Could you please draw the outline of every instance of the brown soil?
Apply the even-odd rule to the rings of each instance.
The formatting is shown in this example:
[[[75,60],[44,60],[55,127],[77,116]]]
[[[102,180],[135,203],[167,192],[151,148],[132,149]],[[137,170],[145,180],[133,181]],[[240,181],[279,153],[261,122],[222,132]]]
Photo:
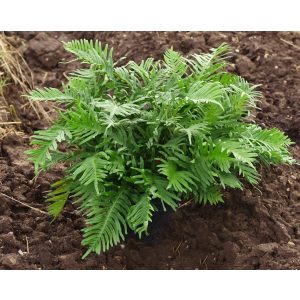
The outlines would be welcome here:
[[[229,190],[225,193],[226,205],[210,206],[184,206],[175,213],[157,214],[151,226],[150,235],[139,240],[131,233],[124,243],[99,256],[93,254],[83,261],[81,257],[85,250],[80,244],[81,232],[84,222],[73,206],[69,204],[60,218],[52,224],[49,216],[19,204],[0,194],[0,269],[300,269],[300,171],[298,166],[281,166],[261,170],[263,178],[258,188],[247,188],[244,192]],[[253,83],[262,84],[261,90],[265,96],[256,115],[259,123],[266,127],[275,126],[281,128],[296,142],[292,150],[296,159],[300,160],[300,34],[293,32],[250,32],[246,33],[224,32],[220,33],[208,32],[104,32],[75,32],[65,33],[11,32],[6,34],[11,36],[34,72],[35,86],[48,86],[59,87],[65,73],[73,69],[75,63],[68,65],[58,63],[71,58],[64,50],[60,42],[76,38],[96,38],[115,47],[115,57],[126,56],[130,59],[140,60],[148,56],[160,59],[165,49],[171,46],[185,54],[200,50],[206,51],[224,41],[229,42],[232,47],[232,70],[240,74]],[[49,189],[51,183],[62,176],[62,168],[58,167],[51,172],[42,174],[35,183],[32,164],[28,162],[23,152],[29,148],[29,137],[33,130],[44,128],[48,125],[41,121],[27,108],[21,110],[22,99],[15,88],[11,87],[8,93],[9,99],[16,107],[23,123],[23,136],[8,136],[0,142],[0,192],[41,210],[46,210],[44,195]],[[295,46],[288,45],[285,41],[292,42]]]

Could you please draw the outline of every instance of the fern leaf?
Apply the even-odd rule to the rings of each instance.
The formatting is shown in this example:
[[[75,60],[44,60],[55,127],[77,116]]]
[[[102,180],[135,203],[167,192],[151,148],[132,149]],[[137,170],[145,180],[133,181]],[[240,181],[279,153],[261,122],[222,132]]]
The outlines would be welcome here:
[[[205,157],[197,156],[193,163],[191,165],[191,170],[196,180],[203,189],[205,189],[209,186],[215,181],[214,176],[215,175],[209,162]]]
[[[30,94],[28,96],[29,99],[33,101],[47,101],[51,100],[56,101],[62,103],[68,103],[73,101],[75,99],[70,95],[66,94],[55,88],[44,88],[42,89],[36,89],[30,92]]]
[[[240,99],[246,98],[248,106],[254,108],[256,107],[256,103],[260,100],[262,96],[260,92],[256,90],[259,85],[250,85],[246,80],[241,77],[236,77],[236,78],[235,82],[230,85],[230,89],[236,94],[234,95],[238,95]]]
[[[103,68],[107,73],[107,74],[112,75],[113,63],[113,59],[112,55],[113,51],[112,47],[109,51],[108,44],[103,48],[100,42],[96,41],[94,43],[91,39],[90,41],[83,39],[79,40],[76,40],[64,43],[64,46],[66,50],[76,55],[83,62]]]
[[[233,141],[222,141],[221,144],[222,150],[226,150],[228,154],[229,153],[233,154],[234,157],[239,161],[246,163],[250,166],[253,166],[253,163],[256,161],[257,153],[254,152],[253,149],[249,148],[245,148],[243,144],[241,142]]]
[[[235,166],[238,171],[239,175],[241,175],[246,179],[252,184],[254,185],[257,184],[260,179],[260,175],[259,174],[255,168],[241,163],[235,162]]]
[[[69,111],[67,115],[63,115],[62,117],[65,121],[72,134],[73,142],[77,143],[81,145],[86,143],[100,135],[102,135],[105,131],[105,127],[103,123],[99,120],[99,116],[93,112],[92,108],[86,109],[81,108],[83,107],[78,107],[77,111]]]
[[[137,75],[138,76],[142,79],[144,83],[148,83],[150,80],[151,74],[151,70],[155,69],[154,68],[153,58],[149,58],[145,61],[143,60],[139,65],[136,63],[132,61],[128,63],[128,67],[129,69],[134,71]]]
[[[159,171],[159,172],[167,177],[169,182],[167,189],[172,188],[176,191],[181,192],[193,191],[192,190],[191,186],[196,185],[195,182],[195,176],[191,173],[187,171],[178,171],[175,163],[171,161],[164,161],[162,164],[158,165]]]
[[[268,165],[271,163],[280,163],[282,162],[290,164],[291,163],[295,163],[295,160],[291,160],[288,154],[287,147],[292,144],[291,140],[280,131],[276,128],[268,129],[262,129],[256,125],[247,126],[242,134],[243,138],[248,141],[249,145],[255,149],[259,157],[264,163]],[[289,158],[286,161],[285,158]]]
[[[217,188],[216,186],[212,186],[204,190],[199,191],[198,195],[196,195],[196,202],[198,202],[200,204],[204,204],[204,205],[208,203],[212,205],[216,205],[215,204],[224,202],[224,201],[221,194]]]
[[[192,137],[198,138],[199,136],[203,136],[208,132],[207,125],[204,121],[203,123],[198,123],[188,126],[190,127],[184,128],[180,128],[179,131],[182,132],[186,133],[188,137],[189,143],[191,146],[192,144]]]
[[[94,252],[99,253],[104,252],[113,246],[118,244],[122,240],[124,240],[124,236],[123,232],[127,233],[126,219],[130,208],[130,203],[128,191],[121,189],[119,191],[107,193],[94,198],[86,209],[86,215],[88,227],[83,230],[84,234],[84,238],[81,244],[89,248],[82,258],[86,257],[89,253]]]
[[[141,238],[142,233],[144,233],[148,234],[147,231],[149,223],[150,222],[151,222],[154,209],[154,207],[151,203],[151,196],[150,198],[147,194],[143,194],[137,203],[130,208],[127,218],[128,222],[130,226],[139,236]]]
[[[35,172],[37,172],[39,168],[45,169],[47,165],[52,159],[50,152],[57,150],[58,143],[62,142],[69,138],[71,138],[71,134],[69,130],[62,127],[63,126],[56,125],[46,130],[36,131],[31,142],[32,145],[37,145],[38,147],[37,149],[29,150],[24,152],[30,156],[30,159],[34,161],[35,168]]]
[[[211,49],[211,53],[205,54],[198,54],[192,55],[192,59],[187,59],[188,62],[196,73],[199,78],[207,80],[209,77],[218,71],[220,71],[225,68],[227,64],[225,60],[224,60],[228,55],[229,47],[227,44],[223,43],[217,48]]]
[[[107,101],[96,102],[94,103],[95,107],[102,108],[105,112],[109,113],[110,118],[112,118],[115,116],[121,116],[125,117],[134,114],[140,113],[139,107],[137,105],[129,103],[119,104],[114,101],[110,100],[105,100]]]
[[[219,176],[222,187],[225,188],[227,186],[232,187],[230,188],[235,188],[242,189],[243,187],[242,183],[240,181],[234,174],[230,173],[229,173],[222,172],[218,174]]]
[[[107,174],[107,170],[106,170],[108,163],[108,161],[101,158],[99,154],[100,153],[98,153],[86,158],[82,161],[80,162],[72,168],[73,172],[73,177],[74,179],[79,181],[82,185],[88,185],[91,183],[95,184],[94,185],[95,190],[98,195],[100,194],[100,186],[104,179],[106,178]]]
[[[208,158],[212,165],[220,170],[220,171],[228,173],[233,160],[227,152],[226,150],[222,150],[222,148],[220,144],[217,144],[210,152]]]
[[[71,181],[67,178],[58,181],[51,185],[53,189],[52,191],[48,193],[48,194],[47,202],[51,203],[48,206],[48,211],[52,217],[57,218],[63,209],[68,199],[71,192]]]
[[[156,197],[161,200],[163,204],[170,206],[174,211],[178,205],[178,203],[180,199],[174,192],[168,191],[168,181],[158,176],[154,176],[153,179],[153,185],[151,190],[153,197]]]
[[[217,105],[223,110],[224,110],[223,106],[221,102],[222,93],[222,89],[220,88],[219,84],[215,83],[208,83],[204,85],[200,82],[195,82],[191,87],[187,95],[187,99],[192,102],[196,104],[204,103],[209,104],[213,104]]]
[[[174,74],[181,76],[186,73],[187,69],[187,64],[185,60],[182,55],[172,49],[169,49],[165,52],[164,57],[164,61],[168,71]]]

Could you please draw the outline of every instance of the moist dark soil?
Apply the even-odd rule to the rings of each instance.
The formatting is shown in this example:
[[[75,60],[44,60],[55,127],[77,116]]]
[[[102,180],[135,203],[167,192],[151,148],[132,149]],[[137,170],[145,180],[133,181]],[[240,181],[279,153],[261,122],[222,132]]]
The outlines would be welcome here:
[[[176,213],[169,212],[156,215],[150,229],[150,235],[140,240],[130,233],[125,242],[98,256],[93,254],[82,260],[82,256],[86,249],[80,245],[84,221],[74,206],[68,204],[62,215],[52,224],[50,217],[40,211],[46,212],[45,195],[50,188],[50,184],[62,177],[63,166],[57,166],[53,171],[41,174],[35,182],[33,167],[27,160],[24,151],[30,148],[29,139],[33,131],[48,127],[47,122],[38,119],[28,105],[23,108],[24,100],[12,85],[5,96],[15,106],[22,121],[23,136],[9,135],[0,142],[0,269],[300,269],[300,171],[298,165],[261,168],[262,180],[257,188],[248,186],[244,191],[225,190],[225,204],[214,206],[198,206],[190,203],[178,209]],[[77,38],[98,39],[114,47],[116,58],[125,57],[139,61],[147,57],[161,58],[164,51],[171,46],[186,55],[196,52],[205,51],[227,41],[232,49],[231,69],[255,84],[261,84],[260,89],[264,96],[256,113],[257,122],[266,127],[278,127],[287,133],[296,144],[291,148],[295,158],[300,159],[300,34],[295,32],[115,32],[6,32],[12,42],[22,53],[33,72],[36,86],[58,87],[67,79],[65,75],[75,67],[77,63],[61,64],[73,58],[63,50],[62,42]],[[20,204],[2,194],[9,196],[41,211]],[[54,111],[50,104],[45,104],[45,110]]]

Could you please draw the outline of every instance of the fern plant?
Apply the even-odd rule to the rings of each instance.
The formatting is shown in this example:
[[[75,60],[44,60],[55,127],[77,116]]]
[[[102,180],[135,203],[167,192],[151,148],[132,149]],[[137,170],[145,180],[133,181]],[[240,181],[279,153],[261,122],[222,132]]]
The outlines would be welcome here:
[[[223,44],[208,54],[195,54],[188,58],[171,49],[167,50],[162,61],[154,61],[151,57],[138,64],[133,60],[122,66],[113,60],[113,50],[97,41],[75,40],[64,44],[66,50],[72,53],[84,64],[85,68],[74,71],[62,91],[52,88],[36,89],[27,97],[34,101],[55,101],[62,104],[57,121],[48,129],[35,132],[32,142],[35,147],[27,152],[34,163],[36,172],[47,170],[59,162],[66,162],[65,178],[53,184],[53,190],[48,194],[49,211],[56,219],[69,199],[77,203],[86,220],[82,243],[88,249],[84,256],[92,252],[100,253],[123,240],[129,227],[141,237],[147,230],[153,214],[157,209],[155,200],[160,200],[164,209],[168,206],[175,210],[181,201],[192,198],[199,204],[214,204],[222,202],[222,192],[226,187],[242,189],[245,181],[257,184],[260,176],[255,167],[261,163],[266,165],[283,163],[292,164],[294,160],[287,149],[293,142],[278,129],[263,129],[252,121],[251,112],[261,96],[255,87],[236,75],[226,72],[229,45]],[[58,145],[63,142],[67,147],[67,151],[61,151]]]

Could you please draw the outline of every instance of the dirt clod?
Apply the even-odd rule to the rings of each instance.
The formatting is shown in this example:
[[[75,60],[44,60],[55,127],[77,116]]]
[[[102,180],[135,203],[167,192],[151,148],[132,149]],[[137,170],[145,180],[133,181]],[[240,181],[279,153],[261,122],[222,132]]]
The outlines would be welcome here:
[[[273,252],[278,249],[278,244],[276,243],[267,243],[263,244],[259,244],[254,248],[260,251],[265,253],[269,253]]]
[[[57,39],[50,37],[47,33],[41,32],[40,33],[31,39],[30,39],[27,50],[25,54],[28,58],[32,59],[36,59],[43,67],[49,68],[53,68],[57,66],[61,58],[59,54],[61,53],[62,45]]]
[[[3,255],[0,259],[0,264],[1,264],[5,267],[9,268],[10,269],[14,269],[16,266],[18,262],[19,258],[17,254],[6,254],[8,255]]]
[[[6,216],[0,216],[0,234],[7,233],[11,231],[12,229],[12,219],[10,217]]]

